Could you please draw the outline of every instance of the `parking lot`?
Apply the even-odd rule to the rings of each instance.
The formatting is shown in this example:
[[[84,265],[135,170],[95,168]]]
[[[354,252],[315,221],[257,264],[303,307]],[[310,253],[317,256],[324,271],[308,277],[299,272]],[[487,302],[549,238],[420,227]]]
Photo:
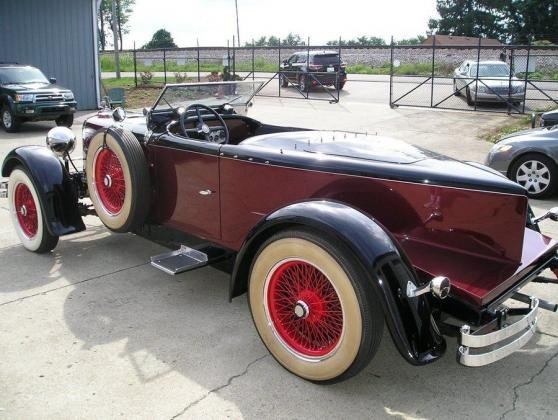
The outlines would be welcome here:
[[[438,363],[418,368],[404,363],[386,331],[379,351],[372,363],[357,377],[339,384],[326,386],[309,383],[287,372],[268,354],[253,326],[245,296],[228,303],[228,276],[210,267],[171,277],[149,265],[149,257],[166,251],[160,246],[130,234],[113,234],[94,217],[85,217],[87,231],[62,238],[52,254],[34,255],[23,249],[10,222],[7,199],[0,199],[0,375],[0,418],[226,418],[394,418],[411,419],[434,418],[557,418],[556,379],[558,372],[558,315],[542,311],[536,335],[524,349],[505,359],[483,368],[467,368],[455,362],[456,339],[448,338],[448,352]],[[339,104],[258,97],[249,115],[271,124],[288,124],[312,128],[350,130],[392,136],[462,160],[483,161],[491,145],[476,139],[480,129],[498,125],[510,117],[501,114],[471,113],[406,108],[390,109],[386,100],[366,104],[348,92]],[[51,123],[24,124],[21,134],[0,133],[0,159],[15,146],[42,143]],[[558,302],[558,286],[528,285],[525,291]],[[532,202],[536,214],[558,204],[556,199]],[[544,232],[558,239],[558,224],[548,221],[541,223]],[[81,122],[78,118],[73,128],[79,139]],[[73,155],[81,158],[79,144]]]

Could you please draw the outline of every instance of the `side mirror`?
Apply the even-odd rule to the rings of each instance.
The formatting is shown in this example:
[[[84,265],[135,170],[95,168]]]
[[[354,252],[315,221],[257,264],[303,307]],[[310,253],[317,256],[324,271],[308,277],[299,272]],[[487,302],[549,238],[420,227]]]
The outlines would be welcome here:
[[[146,116],[148,115],[151,110],[152,109],[148,107],[144,107],[142,110],[143,115]]]
[[[115,121],[119,122],[123,121],[126,117],[126,112],[122,107],[118,107],[113,111],[112,116]]]
[[[50,130],[47,135],[46,140],[47,147],[53,152],[59,156],[63,158],[69,154],[74,150],[76,141],[76,137],[72,130],[66,127],[55,127]]]
[[[56,78],[52,77],[50,79],[49,77],[49,82],[52,84],[56,84],[57,80]]]

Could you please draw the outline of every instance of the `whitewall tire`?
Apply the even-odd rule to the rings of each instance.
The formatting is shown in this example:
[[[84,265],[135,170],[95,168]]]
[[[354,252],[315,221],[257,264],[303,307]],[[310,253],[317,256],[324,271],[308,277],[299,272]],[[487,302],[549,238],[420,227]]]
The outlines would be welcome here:
[[[343,248],[334,246],[322,237],[310,232],[292,230],[275,235],[263,244],[254,260],[249,277],[249,303],[255,325],[262,340],[270,352],[281,365],[298,376],[316,382],[335,382],[349,378],[364,368],[373,357],[380,342],[383,329],[383,314],[371,288],[359,273],[353,259]]]
[[[8,196],[10,216],[14,227],[24,247],[30,251],[40,253],[48,252],[55,248],[58,242],[59,237],[50,234],[45,223],[45,219],[38,194],[32,181],[26,170],[21,167],[17,167],[10,173],[8,188]]]
[[[86,156],[86,170],[89,195],[98,216],[105,225],[110,229],[117,232],[128,232],[141,225],[147,216],[150,203],[150,184],[147,163],[142,147],[132,133],[121,129],[110,129],[105,132],[99,132],[91,139]]]

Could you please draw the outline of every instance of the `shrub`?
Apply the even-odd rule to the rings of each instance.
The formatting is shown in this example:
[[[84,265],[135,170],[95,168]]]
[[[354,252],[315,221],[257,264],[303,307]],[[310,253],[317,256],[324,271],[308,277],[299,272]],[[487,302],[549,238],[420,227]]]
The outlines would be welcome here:
[[[140,73],[141,81],[142,79],[142,84],[146,85],[150,83],[152,78],[153,78],[153,74],[149,71],[145,71]]]

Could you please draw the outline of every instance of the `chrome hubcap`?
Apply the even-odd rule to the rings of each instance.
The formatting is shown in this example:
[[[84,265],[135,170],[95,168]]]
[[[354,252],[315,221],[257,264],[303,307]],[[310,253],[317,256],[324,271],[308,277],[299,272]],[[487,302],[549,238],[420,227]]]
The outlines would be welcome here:
[[[103,182],[105,187],[110,188],[112,185],[112,180],[110,176],[110,175],[106,174],[103,180]]]
[[[3,123],[6,128],[10,128],[12,124],[12,118],[10,113],[8,112],[10,111],[5,111],[3,114]]]
[[[309,314],[309,307],[304,301],[298,300],[294,308],[294,312],[297,318],[307,318]]]
[[[22,205],[19,210],[20,214],[24,217],[26,217],[28,212],[26,206],[24,205]]]
[[[516,181],[529,192],[537,194],[542,192],[547,188],[550,183],[550,171],[546,165],[539,161],[531,160],[523,163],[518,169],[516,175]]]

